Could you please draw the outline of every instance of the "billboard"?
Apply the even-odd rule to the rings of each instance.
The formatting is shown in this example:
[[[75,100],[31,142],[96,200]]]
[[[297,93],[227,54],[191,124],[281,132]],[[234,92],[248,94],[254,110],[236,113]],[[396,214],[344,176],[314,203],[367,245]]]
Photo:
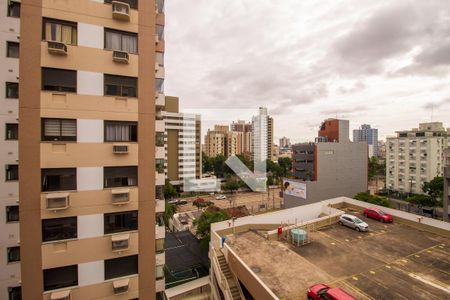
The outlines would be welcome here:
[[[306,187],[306,183],[296,181],[292,180],[284,180],[283,183],[283,190],[284,194],[293,196],[298,197],[303,199],[307,199]]]

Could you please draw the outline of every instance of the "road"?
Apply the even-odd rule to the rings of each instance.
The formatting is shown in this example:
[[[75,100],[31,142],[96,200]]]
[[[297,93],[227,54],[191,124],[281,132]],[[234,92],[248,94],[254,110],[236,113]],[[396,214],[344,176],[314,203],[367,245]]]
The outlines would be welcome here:
[[[229,194],[225,194],[228,199],[220,200],[215,200],[215,195],[202,196],[200,197],[206,200],[211,201],[215,204],[214,205],[220,208],[226,208],[239,206],[244,205],[246,206],[250,213],[255,213],[261,210],[265,210],[267,208],[280,208],[283,199],[279,197],[279,189],[271,189],[269,199],[268,197],[268,193],[250,192],[239,193]],[[184,200],[188,201],[188,204],[178,206],[178,212],[184,212],[198,209],[192,205],[193,201],[198,197],[191,197],[189,198],[184,198]]]

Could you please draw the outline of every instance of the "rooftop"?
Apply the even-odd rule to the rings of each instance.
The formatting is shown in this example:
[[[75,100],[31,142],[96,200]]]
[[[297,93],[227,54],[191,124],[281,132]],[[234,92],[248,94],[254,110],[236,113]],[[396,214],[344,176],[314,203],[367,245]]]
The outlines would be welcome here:
[[[247,231],[227,236],[227,244],[279,299],[303,299],[309,286],[319,282],[342,288],[358,299],[448,299],[450,295],[450,238],[408,226],[406,222],[389,224],[385,224],[366,218],[357,212],[350,211],[369,224],[370,232],[363,233],[335,224],[310,233],[310,243],[298,247],[286,242],[265,239],[263,231]]]

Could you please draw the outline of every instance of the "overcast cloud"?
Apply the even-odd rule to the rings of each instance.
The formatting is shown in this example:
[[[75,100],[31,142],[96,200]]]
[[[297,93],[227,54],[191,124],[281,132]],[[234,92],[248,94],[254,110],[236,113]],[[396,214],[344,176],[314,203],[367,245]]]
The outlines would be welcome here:
[[[296,142],[313,139],[322,120],[329,117],[349,118],[351,129],[366,123],[378,126],[381,136],[391,135],[397,130],[417,127],[419,122],[440,121],[450,128],[450,2],[446,0],[409,1],[405,0],[356,0],[352,1],[322,0],[166,0],[166,43],[166,94],[180,97],[181,107],[192,111],[201,110],[203,119],[208,120],[208,109],[237,108],[256,109],[260,106],[267,106],[275,119],[275,139],[284,135]],[[234,117],[227,115],[224,119]]]

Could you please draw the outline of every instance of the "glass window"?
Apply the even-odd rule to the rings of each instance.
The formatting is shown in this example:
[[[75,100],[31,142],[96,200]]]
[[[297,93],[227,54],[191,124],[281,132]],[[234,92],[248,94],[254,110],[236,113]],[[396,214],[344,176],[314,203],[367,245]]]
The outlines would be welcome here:
[[[44,283],[44,289],[45,291],[58,289],[73,286],[78,286],[78,270],[77,265],[69,265],[71,266],[57,267],[59,268],[46,269],[43,271]]]
[[[155,247],[156,249],[156,253],[159,253],[164,252],[164,243],[165,239],[156,239]]]
[[[164,89],[164,79],[156,78],[155,79],[155,90],[159,93],[163,93]]]
[[[137,34],[128,32],[114,30],[105,28],[105,49],[109,50],[118,51],[123,51],[129,53],[138,54],[138,43]]]
[[[137,9],[138,7],[138,0],[114,0],[115,1],[127,3],[130,5],[130,8]],[[113,0],[108,0],[104,0],[104,3],[108,3],[111,4]]]
[[[120,76],[104,74],[104,95],[114,96],[133,97],[137,97],[137,78],[134,77]]]
[[[7,262],[10,263],[15,262],[19,262],[20,260],[20,247],[18,246],[14,246],[16,247],[8,247],[7,250]]]
[[[13,42],[7,41],[7,57],[15,58],[19,58],[19,43],[17,42]]]
[[[156,55],[156,61],[160,67],[164,67],[164,53],[160,52],[157,52]]]
[[[6,98],[12,98],[16,99],[19,98],[19,87],[18,83],[8,82],[6,82]]]
[[[158,38],[160,41],[164,39],[164,27],[163,25],[159,25],[157,24],[155,28],[155,32],[158,37]]]
[[[137,230],[138,222],[138,211],[128,211],[126,212],[110,213],[104,214],[104,234],[108,234],[120,232]]]
[[[22,286],[17,286],[15,287],[8,287],[8,292],[9,300],[22,300],[21,287]]]
[[[8,1],[8,17],[14,17],[19,18],[20,16],[20,2],[12,1]]]
[[[51,169],[41,169],[42,187],[42,192],[52,191],[77,190],[76,173],[76,168],[55,168]]]
[[[42,68],[42,90],[54,91],[65,92],[77,92],[77,71],[59,69],[49,68]]]
[[[6,173],[5,180],[8,181],[17,181],[19,178],[19,174],[18,165],[16,164],[14,165],[6,165],[5,169]]]
[[[77,24],[72,22],[63,21],[51,19],[44,18],[43,23],[43,39],[46,41],[53,41],[71,45],[77,45]]]
[[[42,119],[42,141],[77,141],[77,125],[75,119],[50,119],[44,118],[46,119]]]
[[[104,167],[104,187],[107,188],[119,187],[130,186],[137,186],[137,166],[126,166],[124,167]]]
[[[19,220],[19,206],[17,205],[13,205],[15,206],[6,206],[6,221],[7,223],[12,222],[18,222]]]
[[[161,174],[164,173],[164,159],[157,159],[155,160],[156,164],[156,171]]]
[[[155,140],[156,146],[161,147],[165,146],[164,145],[164,141],[165,135],[163,132],[157,132],[156,135]]]
[[[104,261],[105,273],[105,280],[136,274],[138,273],[138,255],[134,255],[130,256],[122,257],[118,258],[110,259]]]
[[[42,234],[43,242],[56,241],[60,240],[73,239],[77,238],[77,217],[67,217],[63,218],[46,219],[42,220]]]
[[[164,13],[164,2],[166,1],[162,0],[156,0],[156,6],[158,15],[159,14]]]
[[[104,128],[105,126],[105,134],[104,138],[105,142],[137,142],[137,122],[133,122],[111,121],[105,121]]]
[[[5,126],[5,139],[8,140],[18,140],[18,124],[16,123],[6,123]]]

